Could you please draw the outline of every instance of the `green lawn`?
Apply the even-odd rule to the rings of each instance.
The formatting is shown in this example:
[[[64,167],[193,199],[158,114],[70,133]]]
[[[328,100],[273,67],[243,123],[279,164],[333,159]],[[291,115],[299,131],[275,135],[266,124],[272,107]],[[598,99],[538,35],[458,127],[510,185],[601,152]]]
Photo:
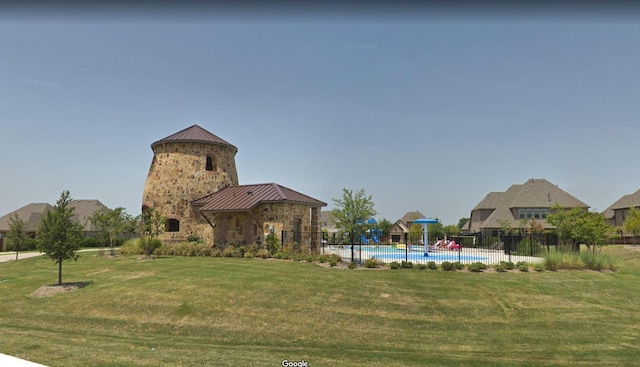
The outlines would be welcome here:
[[[562,366],[632,366],[640,359],[640,253],[613,246],[606,250],[622,259],[618,273],[586,271],[483,273],[406,270],[354,270],[325,268],[313,263],[272,260],[215,258],[159,258],[147,261],[137,257],[99,258],[90,253],[81,253],[79,261],[63,264],[63,282],[88,282],[84,288],[47,298],[36,298],[30,295],[40,287],[57,282],[57,268],[52,261],[41,257],[0,264],[0,352],[52,366],[280,366],[283,359],[309,362],[309,366]]]

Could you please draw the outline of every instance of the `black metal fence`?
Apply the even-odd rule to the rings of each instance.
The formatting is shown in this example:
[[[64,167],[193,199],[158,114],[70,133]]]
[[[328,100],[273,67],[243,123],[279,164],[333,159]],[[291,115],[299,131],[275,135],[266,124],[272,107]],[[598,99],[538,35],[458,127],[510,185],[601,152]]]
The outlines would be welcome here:
[[[395,261],[402,261],[418,263],[425,263],[431,261],[441,263],[445,261],[466,263],[481,262],[489,265],[502,261],[519,262],[517,261],[534,262],[541,261],[542,256],[548,251],[558,251],[558,236],[550,233],[536,234],[513,234],[501,235],[481,234],[451,237],[446,240],[437,241],[433,240],[425,247],[422,236],[406,234],[397,237],[385,236],[376,237],[369,234],[354,236],[338,233],[304,233],[292,231],[282,231],[279,238],[282,247],[291,246],[309,245],[309,250],[327,254],[339,254],[344,261],[361,263],[372,257],[387,263]]]

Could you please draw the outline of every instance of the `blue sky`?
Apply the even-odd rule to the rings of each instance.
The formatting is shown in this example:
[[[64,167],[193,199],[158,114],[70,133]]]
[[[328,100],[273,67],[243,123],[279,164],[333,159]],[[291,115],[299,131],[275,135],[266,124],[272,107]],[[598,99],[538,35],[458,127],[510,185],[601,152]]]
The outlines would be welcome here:
[[[97,9],[49,15],[20,9],[20,15],[0,17],[0,154],[3,161],[0,178],[0,216],[31,202],[55,202],[61,191],[69,189],[75,199],[98,199],[111,208],[122,206],[134,215],[139,213],[143,186],[152,157],[151,143],[196,123],[239,148],[236,160],[240,184],[275,182],[331,204],[344,188],[363,189],[372,196],[379,216],[395,221],[408,211],[417,211],[455,225],[490,191],[503,191],[530,178],[545,178],[600,212],[620,197],[640,189],[640,172],[636,169],[640,84],[640,18],[623,12],[602,16],[597,11],[574,16],[548,10],[529,16],[524,12],[471,13],[451,11],[436,15],[423,9],[403,12],[373,11],[361,16],[354,12],[315,13],[301,8],[298,12],[258,14],[239,9],[223,16],[209,9],[181,13],[170,8],[150,14],[125,9],[104,15]]]

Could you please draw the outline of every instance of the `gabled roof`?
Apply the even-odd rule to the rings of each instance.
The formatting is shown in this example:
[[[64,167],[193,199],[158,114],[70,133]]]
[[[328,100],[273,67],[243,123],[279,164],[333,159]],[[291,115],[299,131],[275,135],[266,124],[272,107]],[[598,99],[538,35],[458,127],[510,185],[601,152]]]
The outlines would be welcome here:
[[[397,220],[394,225],[394,226],[396,225],[401,228],[402,231],[404,232],[408,232],[409,229],[404,222],[401,221],[403,220]]]
[[[606,218],[612,218],[614,215],[614,211],[618,209],[625,209],[635,207],[640,207],[640,190],[638,190],[632,194],[628,194],[623,196],[602,212]]]
[[[157,141],[151,144],[152,150],[156,145],[164,143],[185,142],[194,142],[214,144],[228,146],[232,147],[237,153],[237,148],[231,144],[215,135],[203,128],[197,125],[193,125],[189,127],[164,138]]]
[[[44,216],[53,206],[47,203],[31,203],[0,218],[0,231],[8,231],[10,226],[10,218],[14,216],[14,212],[22,220],[26,223],[26,231],[31,232],[35,232]],[[109,209],[99,201],[95,200],[71,200],[68,206],[74,208],[74,214],[71,220],[83,224],[85,231],[95,231],[97,230],[89,219],[96,211],[108,211]]]
[[[86,200],[80,199],[78,200],[72,200],[69,204],[69,206],[74,208],[74,215],[72,218],[73,221],[78,222],[83,225],[85,231],[98,231],[97,227],[88,219],[92,216],[98,211],[107,211],[111,210],[108,208],[98,200],[93,199],[91,200]]]
[[[275,183],[268,183],[266,184],[240,185],[230,186],[212,194],[192,202],[193,206],[202,206],[198,209],[201,211],[222,212],[227,211],[246,211],[251,209],[261,203],[276,202],[283,202],[302,204],[314,207],[323,207],[328,204]]]
[[[500,228],[503,221],[508,221],[511,225],[515,227],[519,225],[519,220],[514,217],[514,209],[523,208],[551,208],[557,204],[564,207],[571,208],[589,208],[588,205],[572,196],[555,185],[544,179],[531,179],[523,184],[518,184],[510,186],[508,190],[504,192],[491,192],[471,211],[486,209],[494,210],[482,223],[472,225],[470,231],[476,231],[481,228]],[[547,225],[545,220],[539,220],[546,227]]]
[[[10,226],[10,218],[14,217],[14,213],[17,217],[26,223],[26,231],[35,233],[43,215],[49,210],[54,207],[47,203],[30,203],[21,208],[0,217],[0,231],[5,232],[9,230]]]
[[[408,222],[412,222],[416,219],[425,218],[427,217],[418,211],[414,211],[412,212],[408,212],[399,220],[406,226]]]

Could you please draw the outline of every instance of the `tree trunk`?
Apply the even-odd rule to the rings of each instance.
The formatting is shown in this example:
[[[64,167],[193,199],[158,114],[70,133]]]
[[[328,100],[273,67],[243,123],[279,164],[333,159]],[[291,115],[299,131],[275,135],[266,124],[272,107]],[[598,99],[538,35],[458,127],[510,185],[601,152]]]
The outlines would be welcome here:
[[[58,266],[58,285],[62,285],[62,261],[59,261]]]

